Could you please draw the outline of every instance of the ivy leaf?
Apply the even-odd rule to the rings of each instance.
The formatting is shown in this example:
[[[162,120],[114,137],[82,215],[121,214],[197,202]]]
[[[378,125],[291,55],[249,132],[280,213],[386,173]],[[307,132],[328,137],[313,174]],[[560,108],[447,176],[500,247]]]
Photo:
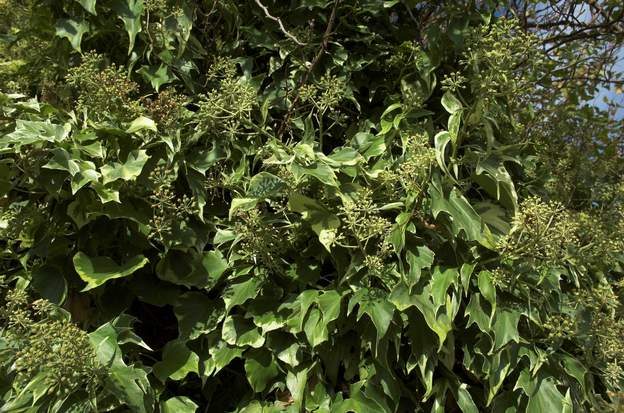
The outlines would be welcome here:
[[[228,316],[223,323],[222,328],[222,337],[225,342],[233,346],[243,347],[248,346],[255,348],[261,348],[265,342],[265,337],[263,337],[259,328],[254,325],[251,321],[239,316]]]
[[[409,271],[407,274],[407,284],[410,288],[417,284],[421,276],[421,269],[430,268],[433,263],[435,254],[426,246],[417,246],[415,251],[412,249],[407,250],[406,255],[406,259],[409,265]]]
[[[312,165],[306,166],[296,163],[292,163],[291,168],[292,172],[297,180],[307,175],[316,178],[322,183],[329,186],[338,187],[338,182],[335,174],[332,168],[326,164],[321,162],[316,162]]]
[[[527,369],[521,371],[515,389],[520,388],[525,392],[529,399],[526,409],[526,413],[559,412],[563,412],[565,406],[569,403],[559,391],[557,388],[556,383],[553,377],[549,377],[542,373],[534,378]]]
[[[152,119],[142,116],[140,116],[132,121],[126,132],[131,134],[145,129],[157,132],[157,128],[156,124]]]
[[[174,312],[178,321],[179,338],[183,340],[193,340],[204,334],[208,334],[216,329],[224,316],[223,307],[219,303],[209,299],[205,294],[198,292],[189,292],[179,296],[174,307]]]
[[[198,373],[199,359],[198,355],[189,349],[183,341],[175,340],[167,343],[163,349],[162,360],[154,364],[153,369],[154,374],[160,381],[164,382],[169,378],[176,381],[182,380],[190,373]]]
[[[187,287],[206,288],[210,288],[216,284],[228,265],[218,251],[210,251],[202,255],[195,252],[185,252],[177,250],[170,250],[160,262],[156,265],[156,274],[161,279],[178,285],[182,285]]]
[[[142,30],[141,23],[141,19],[144,9],[144,0],[117,0],[114,5],[114,9],[119,17],[122,21],[127,32],[129,39],[128,55],[131,54],[134,47],[136,36]]]
[[[10,133],[0,137],[0,148],[14,145],[16,150],[20,150],[21,146],[34,144],[41,142],[61,142],[67,137],[70,131],[69,125],[60,125],[54,124],[49,121],[32,121],[17,119],[15,129]]]
[[[451,176],[448,166],[446,162],[446,149],[450,141],[451,143],[451,135],[446,131],[442,131],[434,136],[435,154],[436,160],[439,166],[445,174],[447,176]]]
[[[95,7],[96,5],[96,0],[75,0],[80,3],[83,8],[88,12],[93,15],[97,15]]]
[[[481,293],[486,300],[489,301],[492,306],[492,315],[496,312],[496,291],[494,286],[491,280],[492,274],[488,271],[481,271],[478,275],[478,287]]]
[[[228,220],[232,220],[234,216],[236,211],[240,210],[245,211],[251,210],[256,207],[260,199],[254,198],[236,198],[231,201],[228,216]]]
[[[454,147],[456,147],[460,144],[459,139],[459,133],[462,116],[462,111],[454,112],[449,118],[448,123],[448,131],[452,142]]]
[[[461,193],[455,188],[452,189],[449,196],[445,196],[441,183],[439,179],[434,179],[429,188],[432,204],[431,206],[434,218],[437,218],[442,211],[451,217],[450,225],[453,231],[454,235],[458,235],[460,231],[464,232],[468,240],[472,240],[483,241],[482,228],[482,222],[480,217]]]
[[[466,307],[464,313],[468,318],[467,328],[473,324],[476,324],[481,331],[487,333],[490,331],[490,317],[486,314],[481,306],[479,294],[472,294],[469,303]]]
[[[100,173],[96,171],[96,167],[94,163],[90,161],[77,161],[79,168],[79,172],[72,177],[71,184],[72,194],[76,194],[82,187],[91,182],[98,182],[100,177]]]
[[[62,148],[56,148],[52,150],[53,157],[42,167],[49,169],[52,169],[66,171],[72,176],[76,175],[80,171],[80,167],[79,163],[75,160],[69,152]]]
[[[37,268],[32,271],[32,282],[33,286],[42,297],[58,305],[62,304],[66,297],[68,288],[65,278],[61,269],[55,266],[49,265],[44,265],[38,268]]]
[[[377,345],[387,332],[394,315],[394,306],[387,300],[387,296],[379,290],[370,290],[367,288],[360,288],[351,298],[349,305],[349,313],[356,303],[358,307],[357,319],[359,320],[365,313],[370,318],[376,329]]]
[[[233,360],[237,358],[242,358],[243,349],[233,346],[228,345],[225,341],[219,341],[216,346],[210,349],[210,354],[214,363],[214,367],[215,369],[213,373],[215,374],[225,367]]]
[[[247,192],[247,196],[253,198],[269,198],[278,194],[287,186],[284,181],[278,177],[267,172],[260,172],[260,173],[251,178]]]
[[[173,397],[161,403],[160,408],[160,413],[195,413],[199,406],[189,398],[185,396],[176,396],[178,397]]]
[[[457,387],[455,393],[456,400],[458,405],[463,413],[479,413],[479,410],[473,400],[470,394],[467,389],[467,384],[463,383]]]
[[[272,380],[278,376],[279,372],[278,366],[276,362],[273,358],[272,353],[264,349],[246,351],[245,356],[245,370],[247,378],[254,392],[261,392],[265,390]]]
[[[326,324],[323,319],[322,314],[317,308],[312,308],[307,315],[303,329],[307,339],[309,343],[312,348],[316,347],[328,339],[328,332]]]
[[[145,150],[137,150],[129,153],[124,164],[115,162],[105,165],[100,168],[103,178],[103,184],[105,185],[111,182],[121,179],[125,181],[133,181],[140,175],[145,164],[150,157],[147,154]]]
[[[458,99],[452,92],[446,91],[442,97],[441,101],[442,105],[449,114],[454,114],[462,109],[462,104]]]
[[[301,213],[303,219],[309,222],[314,232],[317,234],[322,245],[329,251],[335,240],[337,230],[340,226],[340,219],[334,214],[333,214],[322,205],[313,199],[297,193],[293,193],[289,198],[288,204],[291,211]]]
[[[73,262],[75,270],[83,281],[87,282],[87,286],[81,291],[87,291],[97,287],[110,280],[125,277],[133,273],[148,264],[148,259],[142,255],[136,256],[120,265],[116,264],[113,260],[107,257],[94,257],[92,258],[81,252],[79,252],[73,256]]]
[[[243,277],[230,284],[223,293],[222,297],[225,303],[225,312],[228,313],[234,306],[243,304],[248,300],[257,296],[263,283],[262,278],[255,276]]]
[[[521,314],[519,312],[511,310],[502,310],[495,313],[495,319],[493,329],[495,337],[495,341],[494,350],[497,350],[512,340],[519,344],[520,337],[517,327]]]
[[[517,208],[518,198],[513,181],[503,162],[492,155],[484,159],[479,159],[475,169],[473,180],[477,183],[504,206],[515,211]]]
[[[89,335],[89,339],[93,346],[98,359],[101,364],[109,367],[107,380],[105,386],[107,390],[134,411],[141,413],[151,413],[154,409],[154,394],[145,371],[125,364],[119,344],[118,322],[120,317],[101,326]]]
[[[63,38],[67,38],[71,44],[76,51],[81,52],[81,43],[83,35],[89,31],[89,26],[87,22],[83,21],[77,21],[70,19],[58,19],[55,26],[56,32],[56,36]]]
[[[158,92],[160,87],[165,84],[170,83],[176,78],[172,76],[171,77],[168,69],[166,65],[161,64],[160,66],[143,66],[136,72],[142,75],[144,79],[150,83],[154,89]]]

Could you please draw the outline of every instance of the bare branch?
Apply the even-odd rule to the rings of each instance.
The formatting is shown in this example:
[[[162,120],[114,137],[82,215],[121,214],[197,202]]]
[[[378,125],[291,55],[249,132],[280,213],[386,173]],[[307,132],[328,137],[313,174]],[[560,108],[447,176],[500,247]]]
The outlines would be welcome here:
[[[283,34],[290,38],[292,40],[297,44],[303,46],[307,44],[300,41],[293,35],[286,30],[280,18],[272,16],[269,12],[267,7],[263,5],[260,1],[261,0],[255,0],[255,3],[263,10],[265,14],[268,18],[277,22]]]

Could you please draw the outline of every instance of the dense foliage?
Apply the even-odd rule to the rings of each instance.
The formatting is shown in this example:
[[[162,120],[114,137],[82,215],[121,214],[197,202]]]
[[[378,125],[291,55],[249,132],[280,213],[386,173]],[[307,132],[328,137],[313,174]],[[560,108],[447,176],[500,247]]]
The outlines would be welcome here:
[[[599,87],[620,81],[613,67],[614,48],[624,40],[619,1],[555,2],[316,0],[269,1],[195,0],[0,0],[0,321],[0,412],[446,412],[554,412],[619,411],[624,383],[624,144],[621,120],[586,104]],[[589,8],[590,23],[570,23],[538,10],[563,3]]]

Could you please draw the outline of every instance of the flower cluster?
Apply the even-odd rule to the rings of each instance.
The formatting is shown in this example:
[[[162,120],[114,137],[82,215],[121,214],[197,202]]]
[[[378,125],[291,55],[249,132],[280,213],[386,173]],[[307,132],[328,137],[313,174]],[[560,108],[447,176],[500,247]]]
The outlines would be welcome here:
[[[167,89],[159,93],[156,99],[146,101],[145,108],[150,118],[156,122],[160,130],[166,131],[173,129],[185,109],[184,105],[186,102],[187,98],[171,89]]]
[[[231,60],[222,58],[215,61],[208,74],[208,79],[216,83],[216,87],[200,97],[198,118],[200,128],[211,132],[216,135],[223,133],[233,138],[240,134],[244,126],[244,121],[248,120],[252,109],[256,102],[256,91],[246,80],[236,78],[236,64]]]
[[[23,202],[14,202],[4,209],[0,209],[0,238],[17,241],[21,241],[24,246],[33,241],[35,231],[45,218],[45,204],[36,204],[32,202],[25,201]]]
[[[622,317],[624,313],[624,308],[610,285],[606,283],[602,283],[590,289],[582,289],[575,291],[574,300],[577,308],[589,316],[589,331],[587,335],[594,343],[593,347],[594,357],[603,362],[606,377],[611,381],[610,388],[618,388],[624,376],[624,321]]]
[[[512,230],[501,240],[499,247],[501,254],[504,258],[513,259],[522,257],[533,260],[538,265],[546,264],[559,265],[565,264],[575,250],[579,248],[581,244],[578,234],[580,227],[578,222],[570,212],[560,203],[552,201],[546,203],[537,197],[529,197],[521,205],[513,220]]]
[[[134,96],[138,90],[138,84],[128,79],[122,68],[118,68],[114,63],[105,67],[103,57],[93,52],[88,52],[83,57],[82,63],[78,66],[70,69],[67,76],[67,83],[76,88],[79,95],[77,105],[79,110],[86,110],[90,117],[97,121],[116,118],[125,121],[131,120],[141,113],[141,106]]]
[[[519,100],[529,89],[531,80],[529,73],[517,73],[520,66],[525,70],[536,65],[541,61],[540,57],[539,38],[520,29],[517,20],[500,18],[492,26],[484,25],[469,32],[466,38],[466,50],[461,63],[470,73],[470,85],[473,93],[481,97],[490,110],[497,106],[495,102],[496,98],[503,96],[510,98],[510,104],[514,105],[520,104]]]
[[[247,211],[239,211],[236,215],[236,222],[234,226],[234,231],[239,239],[238,250],[240,254],[250,259],[255,263],[260,262],[262,265],[273,273],[282,274],[283,270],[279,262],[279,256],[288,247],[289,235],[280,227],[266,221],[258,208]]]
[[[299,93],[302,101],[312,103],[316,107],[319,112],[323,113],[329,110],[335,109],[345,97],[346,89],[346,83],[344,78],[329,74],[324,74],[316,84],[309,84],[301,86]]]
[[[404,142],[403,149],[404,153],[398,161],[398,165],[390,169],[384,170],[380,175],[381,182],[388,190],[392,196],[400,196],[407,193],[416,193],[421,194],[425,191],[427,183],[429,179],[431,169],[435,162],[435,150],[429,146],[428,138],[426,134],[422,133],[408,136]]]
[[[43,375],[48,394],[63,398],[74,392],[85,391],[93,396],[101,384],[104,372],[98,361],[94,350],[86,333],[68,320],[58,315],[55,306],[44,300],[37,300],[31,304],[25,291],[13,290],[6,293],[6,306],[1,315],[6,322],[6,329],[3,333],[11,344],[14,360],[12,368],[16,375],[14,382],[18,388],[26,386],[35,376]]]
[[[441,83],[443,90],[447,90],[453,92],[466,88],[466,84],[468,80],[467,78],[463,76],[460,72],[456,71],[445,76]]]
[[[352,242],[364,252],[369,243],[373,239],[383,239],[387,234],[391,226],[391,222],[387,219],[381,216],[379,209],[373,200],[373,195],[371,190],[367,188],[361,188],[352,199],[344,199],[338,213],[342,223],[339,237],[339,241]]]
[[[183,222],[189,219],[196,211],[194,200],[186,194],[179,198],[173,190],[173,177],[169,170],[164,166],[159,166],[150,173],[149,179],[153,183],[154,187],[153,191],[149,198],[152,204],[153,215],[150,223],[151,227],[150,238],[159,240],[162,244],[171,234],[175,225]]]

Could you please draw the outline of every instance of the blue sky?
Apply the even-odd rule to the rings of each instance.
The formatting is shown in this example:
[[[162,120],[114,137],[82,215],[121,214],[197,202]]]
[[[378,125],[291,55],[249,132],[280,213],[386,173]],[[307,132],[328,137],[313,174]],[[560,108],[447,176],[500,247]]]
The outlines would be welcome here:
[[[605,97],[610,100],[624,107],[624,93],[618,94],[617,95],[615,87],[608,88],[610,89],[603,88],[590,103],[601,109],[607,109],[607,105],[604,101]],[[620,49],[618,56],[618,61],[616,65],[616,71],[624,74],[624,49]],[[620,120],[624,118],[624,108],[620,108],[617,112],[615,117]]]

